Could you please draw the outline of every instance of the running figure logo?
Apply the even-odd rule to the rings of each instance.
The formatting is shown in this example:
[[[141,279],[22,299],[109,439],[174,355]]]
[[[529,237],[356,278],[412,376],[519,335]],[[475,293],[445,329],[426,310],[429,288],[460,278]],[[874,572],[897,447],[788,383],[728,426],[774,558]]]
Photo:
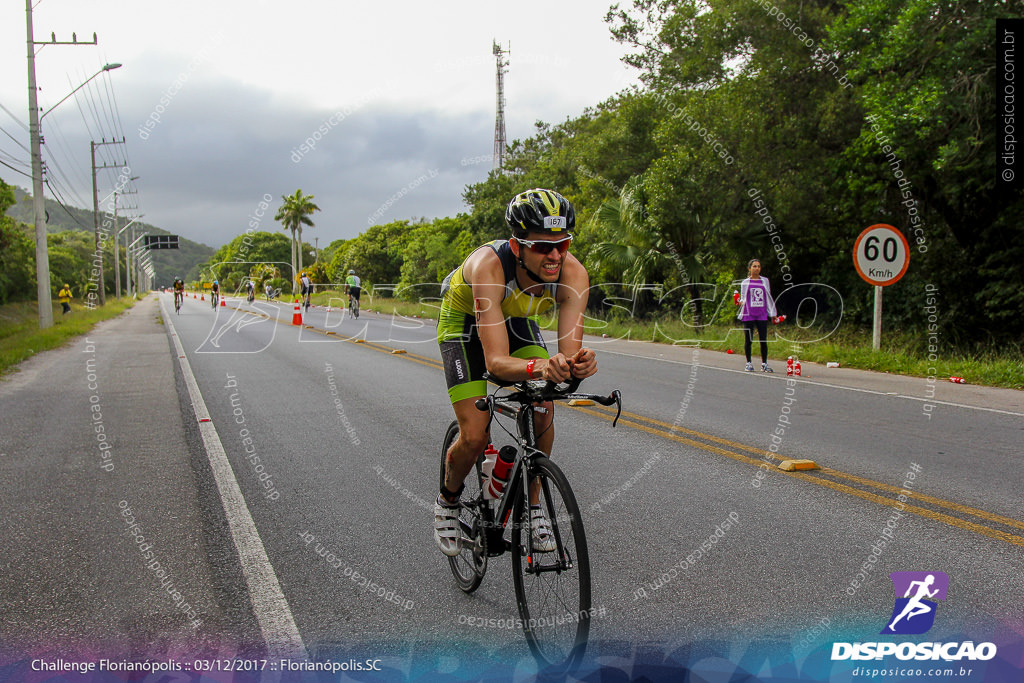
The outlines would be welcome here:
[[[944,572],[932,571],[930,572],[894,572],[890,574],[894,587],[896,597],[893,611],[888,624],[880,634],[923,634],[932,627],[937,609],[937,600],[945,600],[949,582],[948,576]]]

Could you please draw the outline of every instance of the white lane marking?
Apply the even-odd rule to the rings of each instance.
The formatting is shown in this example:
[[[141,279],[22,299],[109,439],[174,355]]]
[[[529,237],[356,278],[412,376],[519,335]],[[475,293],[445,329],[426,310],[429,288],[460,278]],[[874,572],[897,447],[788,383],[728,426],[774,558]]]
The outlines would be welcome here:
[[[913,400],[939,405],[990,412],[1019,417],[1024,417],[1024,413],[963,404],[905,395],[894,392],[884,392],[853,387],[841,386],[803,378],[798,378],[799,383],[825,387],[848,391]],[[642,360],[649,360],[690,366],[690,362],[627,353],[601,349],[599,353],[624,356]],[[742,370],[718,367],[701,364],[700,368],[747,375],[760,376],[769,379],[787,379],[784,374],[765,373],[761,372],[748,373]]]
[[[160,302],[182,370],[207,454],[248,588],[254,612],[267,645],[269,659],[309,657],[290,609],[235,477],[216,429],[210,419],[208,411],[180,340],[162,297]]]

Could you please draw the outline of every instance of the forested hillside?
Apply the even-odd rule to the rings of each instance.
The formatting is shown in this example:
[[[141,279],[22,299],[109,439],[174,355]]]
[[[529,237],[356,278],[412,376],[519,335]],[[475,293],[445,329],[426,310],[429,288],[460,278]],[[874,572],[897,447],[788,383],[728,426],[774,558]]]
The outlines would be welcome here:
[[[912,250],[906,277],[885,289],[885,324],[889,329],[929,330],[947,346],[972,347],[1000,339],[1019,342],[1024,336],[1024,198],[997,179],[995,20],[1020,13],[1008,3],[920,0],[770,1],[633,0],[610,9],[606,18],[613,36],[633,50],[627,60],[641,72],[642,84],[557,125],[538,122],[533,136],[511,143],[505,170],[464,189],[468,213],[430,221],[399,221],[372,227],[355,239],[335,242],[321,252],[320,280],[336,282],[352,267],[371,283],[401,284],[407,298],[436,295],[436,283],[482,241],[505,236],[504,206],[515,193],[535,186],[554,188],[575,202],[579,227],[572,251],[587,265],[596,288],[590,306],[607,306],[606,296],[625,297],[634,311],[651,317],[675,313],[703,324],[753,257],[760,258],[784,309],[793,313],[805,297],[816,299],[818,315],[860,328],[870,324],[873,288],[857,277],[852,258],[853,241],[866,226],[887,222],[902,231]],[[572,87],[570,73],[559,84]]]

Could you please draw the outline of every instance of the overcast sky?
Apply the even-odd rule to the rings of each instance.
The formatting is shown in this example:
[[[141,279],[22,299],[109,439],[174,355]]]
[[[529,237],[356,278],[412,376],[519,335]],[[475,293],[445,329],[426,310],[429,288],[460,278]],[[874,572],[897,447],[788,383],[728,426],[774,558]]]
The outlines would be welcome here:
[[[321,248],[334,239],[353,237],[370,225],[397,219],[453,215],[466,209],[460,197],[466,184],[483,180],[491,168],[495,115],[495,60],[491,53],[492,39],[512,48],[506,83],[506,127],[508,140],[532,136],[535,120],[558,123],[604,100],[636,80],[636,72],[620,62],[626,48],[614,42],[603,19],[609,3],[594,0],[528,1],[515,3],[316,0],[186,0],[170,3],[93,0],[38,0],[34,12],[35,40],[70,40],[73,30],[81,41],[98,34],[99,46],[45,46],[36,56],[41,108],[46,111],[109,61],[125,65],[100,77],[43,118],[44,156],[66,182],[71,203],[88,208],[91,203],[89,141],[124,134],[137,195],[124,197],[119,206],[135,201],[145,221],[216,248],[243,231],[264,195],[272,196],[275,210],[282,196],[300,188],[322,207],[307,238],[319,236]],[[3,63],[0,103],[16,116],[0,110],[0,160],[27,171],[28,148],[25,8],[22,0],[7,0],[0,5],[0,47]],[[0,165],[0,178],[29,189],[31,180]],[[99,163],[119,163],[124,157],[117,146],[105,146]],[[100,198],[114,190],[116,172],[100,175]],[[277,230],[270,214],[261,221],[261,229]],[[300,147],[316,133],[319,138],[308,152]],[[111,92],[117,113],[105,112]]]

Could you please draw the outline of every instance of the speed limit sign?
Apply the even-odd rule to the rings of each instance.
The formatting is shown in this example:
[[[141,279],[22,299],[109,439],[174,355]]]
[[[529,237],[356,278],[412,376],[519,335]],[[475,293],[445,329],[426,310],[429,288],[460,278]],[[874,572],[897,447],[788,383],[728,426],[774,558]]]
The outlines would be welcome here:
[[[862,231],[855,241],[853,256],[855,267],[861,278],[871,285],[882,287],[894,284],[903,276],[909,265],[909,246],[903,234],[892,226],[885,224],[875,224]]]

